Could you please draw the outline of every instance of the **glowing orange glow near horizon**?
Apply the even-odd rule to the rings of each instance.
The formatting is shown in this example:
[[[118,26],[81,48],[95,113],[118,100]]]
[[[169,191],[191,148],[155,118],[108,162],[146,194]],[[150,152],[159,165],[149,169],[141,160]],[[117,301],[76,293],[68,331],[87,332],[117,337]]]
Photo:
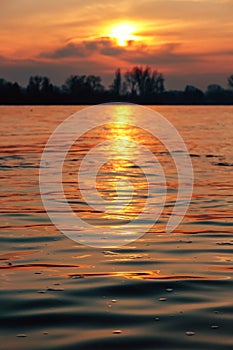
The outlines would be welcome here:
[[[95,74],[101,76],[106,84],[111,83],[114,72],[118,67],[126,70],[136,65],[148,65],[164,74],[167,83],[171,78],[169,88],[182,88],[188,83],[202,87],[206,87],[210,83],[215,83],[227,86],[226,78],[231,74],[233,69],[232,62],[233,58],[232,47],[232,17],[233,3],[229,0],[206,0],[200,1],[188,0],[184,1],[174,0],[163,1],[159,0],[130,0],[126,1],[120,0],[116,3],[101,0],[97,2],[89,1],[85,2],[70,0],[35,0],[30,2],[26,0],[10,1],[3,0],[0,4],[0,38],[1,42],[0,53],[0,77],[26,83],[30,75],[47,75],[56,83],[62,83],[70,74]]]

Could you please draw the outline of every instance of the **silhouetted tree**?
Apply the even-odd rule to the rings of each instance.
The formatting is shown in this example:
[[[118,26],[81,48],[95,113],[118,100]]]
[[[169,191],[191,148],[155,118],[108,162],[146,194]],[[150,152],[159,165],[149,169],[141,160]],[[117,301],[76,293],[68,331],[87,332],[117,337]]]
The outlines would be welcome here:
[[[50,83],[49,78],[40,76],[31,76],[29,80],[29,82],[27,86],[27,92],[30,94],[35,95],[39,95],[40,93],[45,91],[48,90]]]
[[[54,99],[54,88],[52,84],[51,83],[49,78],[44,76],[32,76],[29,78],[29,82],[26,89],[26,94],[29,99],[31,99],[32,102],[37,101],[37,103],[46,103],[46,105],[50,101]]]
[[[207,104],[232,104],[233,102],[233,91],[231,90],[226,90],[219,85],[217,84],[212,84],[208,86],[207,89],[205,96],[205,100]]]
[[[114,94],[117,97],[121,94],[122,84],[121,70],[118,68],[115,73],[115,77],[113,81],[112,85],[110,85],[110,92]]]
[[[1,97],[6,97],[4,96],[10,93],[10,91],[11,83],[9,82],[4,79],[0,79],[0,93]]]
[[[224,90],[219,84],[211,84],[207,86],[207,90],[206,93],[208,94],[215,93],[219,93]]]
[[[101,83],[101,78],[98,76],[90,75],[88,76],[84,75],[80,76],[76,75],[71,75],[66,81],[62,88],[65,93],[67,96],[71,96],[73,102],[80,100],[80,99],[85,102],[89,102],[89,100],[94,97],[92,96],[97,96],[102,92],[104,91],[104,87]]]
[[[110,102],[114,100],[140,103],[145,104],[188,104],[233,105],[233,89],[225,89],[217,84],[212,84],[208,86],[205,94],[199,89],[188,84],[183,92],[175,90],[165,91],[164,86],[164,78],[161,74],[147,66],[143,67],[136,66],[129,70],[122,76],[120,69],[116,70],[113,82],[109,90],[105,90],[100,77],[93,75],[73,75],[68,78],[62,87],[54,86],[48,77],[35,75],[30,77],[28,84],[26,88],[21,87],[17,82],[13,83],[4,79],[0,79],[0,104],[8,104],[10,105],[19,104],[90,104],[106,102]],[[228,79],[229,86],[233,88],[233,74]]]
[[[233,87],[233,75],[231,75],[228,79],[228,84],[232,89]]]
[[[162,93],[164,90],[164,79],[162,75],[155,70],[152,70],[149,66],[143,67],[134,66],[131,70],[126,72],[125,74],[125,78],[127,89],[132,96],[138,96],[142,97],[149,96],[155,94]]]
[[[0,79],[0,103],[4,104],[5,103],[18,103],[20,102],[21,94],[21,90],[19,84],[15,82],[15,83],[10,82],[4,79]]]
[[[199,89],[193,86],[189,85],[187,85],[184,92],[184,97],[185,101],[184,102],[188,104],[202,104],[204,101],[204,93]]]
[[[86,77],[86,83],[87,89],[91,92],[98,93],[103,91],[104,89],[104,87],[101,82],[101,77],[93,75],[90,75]]]
[[[169,90],[171,91],[166,91],[161,94],[160,98],[160,102],[161,104],[176,105],[181,105],[186,104],[186,100],[185,93],[184,91],[174,90]]]
[[[65,83],[62,87],[63,91],[67,94],[71,96],[78,96],[79,93],[83,88],[85,84],[85,76],[83,75],[84,76],[71,75],[65,82]]]

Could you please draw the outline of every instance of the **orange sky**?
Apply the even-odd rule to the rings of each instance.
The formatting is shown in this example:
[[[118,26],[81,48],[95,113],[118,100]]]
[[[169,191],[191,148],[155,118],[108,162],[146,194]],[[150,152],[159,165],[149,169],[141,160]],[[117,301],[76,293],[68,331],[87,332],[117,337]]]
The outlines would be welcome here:
[[[0,77],[12,80],[16,80],[24,84],[28,81],[29,76],[37,74],[49,76],[54,83],[61,84],[69,74],[94,74],[101,75],[106,83],[110,83],[115,69],[120,66],[123,70],[136,65],[147,64],[165,74],[167,88],[182,88],[187,84],[192,84],[204,88],[211,83],[219,83],[226,87],[226,77],[233,73],[233,27],[232,23],[233,7],[233,0],[127,0],[122,1],[84,0],[0,0],[0,38],[1,42],[0,55]],[[113,37],[118,35],[115,27],[122,23],[132,27],[132,33],[125,31],[125,41]]]

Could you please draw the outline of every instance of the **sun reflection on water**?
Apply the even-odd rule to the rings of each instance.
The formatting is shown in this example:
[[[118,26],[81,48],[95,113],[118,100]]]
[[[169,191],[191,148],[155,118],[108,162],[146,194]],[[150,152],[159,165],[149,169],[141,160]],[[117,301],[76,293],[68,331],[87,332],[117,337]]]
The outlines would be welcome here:
[[[112,227],[118,225],[122,225],[137,218],[144,208],[148,193],[148,183],[143,169],[141,169],[133,159],[140,157],[140,151],[134,147],[136,142],[141,143],[144,137],[139,131],[137,127],[130,125],[132,122],[130,110],[130,106],[119,106],[112,115],[112,123],[105,124],[104,128],[98,128],[85,134],[82,139],[74,145],[70,154],[78,154],[77,163],[79,167],[82,160],[88,152],[87,148],[95,147],[100,144],[98,151],[100,157],[103,152],[109,155],[109,160],[100,166],[96,179],[96,188],[101,198],[105,201],[106,209],[104,212],[95,210],[85,203],[79,188],[86,188],[90,185],[87,174],[85,184],[79,183],[72,187],[66,184],[67,196],[71,198],[70,204],[76,213],[83,219],[94,225]],[[93,144],[85,144],[90,138]],[[78,171],[77,167],[74,167],[74,175]],[[112,142],[108,144],[102,142],[110,140]],[[72,181],[76,177],[73,175]]]

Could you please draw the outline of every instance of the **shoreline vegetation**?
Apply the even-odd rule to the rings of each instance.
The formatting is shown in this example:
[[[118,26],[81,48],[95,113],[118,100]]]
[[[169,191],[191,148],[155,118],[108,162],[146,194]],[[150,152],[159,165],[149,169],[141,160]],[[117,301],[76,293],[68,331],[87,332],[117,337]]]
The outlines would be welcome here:
[[[166,90],[164,76],[157,71],[149,67],[136,66],[122,74],[120,69],[116,70],[112,84],[108,87],[105,87],[100,76],[92,75],[71,75],[62,86],[53,85],[48,77],[35,75],[30,77],[27,87],[22,87],[16,82],[10,82],[4,79],[0,79],[0,105],[88,105],[111,102],[127,102],[148,105],[233,105],[233,74],[227,80],[229,88],[225,89],[217,84],[208,85],[205,92],[191,85],[187,85],[184,90]]]

